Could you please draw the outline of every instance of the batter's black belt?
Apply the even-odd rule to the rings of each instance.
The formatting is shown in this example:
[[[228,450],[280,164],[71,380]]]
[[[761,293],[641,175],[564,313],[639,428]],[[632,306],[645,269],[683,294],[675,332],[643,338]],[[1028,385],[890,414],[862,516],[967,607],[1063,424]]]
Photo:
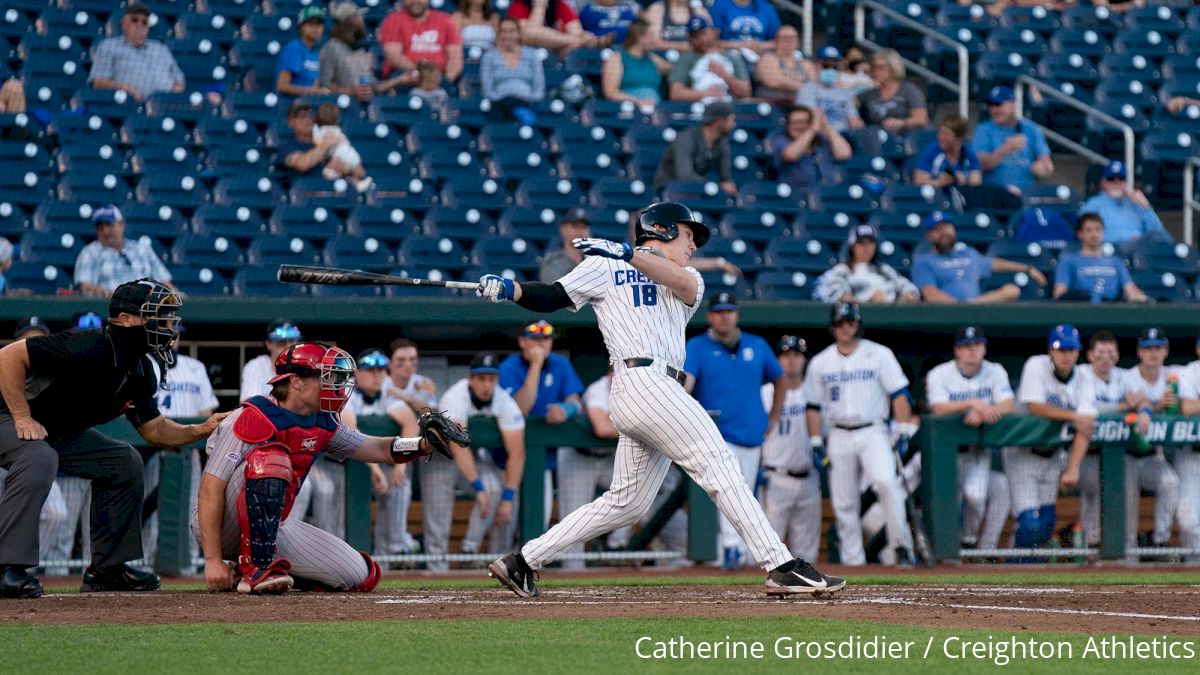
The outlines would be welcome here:
[[[833,426],[838,429],[848,431],[852,431],[864,429],[872,426],[876,423],[872,422],[869,422],[861,424],[855,425],[850,425],[834,424]]]
[[[628,358],[622,362],[629,368],[646,367],[654,364],[654,359],[646,357]],[[665,364],[664,369],[667,375],[678,382],[679,384],[684,385],[686,381],[686,374],[682,371]]]
[[[611,449],[597,449],[576,447],[574,450],[581,455],[594,458],[603,458],[612,456],[615,452]]]
[[[1059,451],[1060,447],[1036,447],[1034,448],[1030,448],[1031,452],[1036,455],[1043,458],[1049,458],[1054,456]]]
[[[794,478],[801,479],[809,478],[810,470],[796,471],[786,470],[775,467],[767,466],[763,466],[767,471],[775,473],[785,474]]]

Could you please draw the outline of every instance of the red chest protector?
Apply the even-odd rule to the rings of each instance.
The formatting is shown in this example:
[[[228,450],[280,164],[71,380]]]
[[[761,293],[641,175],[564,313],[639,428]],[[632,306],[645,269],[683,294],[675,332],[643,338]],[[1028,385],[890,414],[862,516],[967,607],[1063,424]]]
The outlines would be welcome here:
[[[294,474],[291,494],[294,495],[301,485],[318,453],[324,449],[337,430],[339,423],[332,413],[320,412],[310,415],[299,415],[279,406],[274,400],[263,396],[255,396],[242,403],[242,411],[234,423],[233,430],[236,437],[245,442],[257,445],[268,442],[278,442],[287,447]]]

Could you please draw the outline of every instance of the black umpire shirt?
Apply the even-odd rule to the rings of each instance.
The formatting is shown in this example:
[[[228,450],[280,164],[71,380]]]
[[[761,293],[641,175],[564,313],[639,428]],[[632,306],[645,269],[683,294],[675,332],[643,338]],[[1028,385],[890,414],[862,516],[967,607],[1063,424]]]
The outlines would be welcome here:
[[[26,383],[26,395],[34,419],[45,427],[50,439],[82,431],[110,421],[123,413],[136,429],[161,415],[154,397],[158,381],[147,355],[132,356],[118,344],[119,339],[106,328],[99,330],[72,330],[27,339],[26,344],[31,368]],[[0,411],[8,411],[7,405],[0,396]]]

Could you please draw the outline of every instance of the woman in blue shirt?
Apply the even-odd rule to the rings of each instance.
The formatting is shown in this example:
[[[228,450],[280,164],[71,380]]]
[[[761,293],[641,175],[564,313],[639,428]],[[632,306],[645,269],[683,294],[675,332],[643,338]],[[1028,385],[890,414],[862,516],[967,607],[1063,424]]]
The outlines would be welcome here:
[[[720,29],[719,40],[723,49],[749,49],[755,52],[762,52],[772,49],[775,36],[781,24],[775,8],[766,0],[715,0],[710,10],[714,26]]]
[[[671,70],[671,64],[648,49],[652,40],[649,24],[639,18],[628,29],[621,49],[614,52],[604,63],[602,74],[602,91],[605,99],[617,101],[629,101],[639,105],[656,105],[661,99],[662,77]]]
[[[1080,250],[1062,253],[1056,268],[1053,298],[1070,301],[1089,301],[1095,303],[1103,301],[1117,301],[1123,293],[1125,300],[1132,302],[1143,302],[1148,299],[1144,292],[1134,284],[1125,263],[1116,256],[1104,254],[1101,248],[1104,238],[1104,223],[1097,213],[1085,213],[1080,216],[1076,229],[1076,235],[1081,245]]]

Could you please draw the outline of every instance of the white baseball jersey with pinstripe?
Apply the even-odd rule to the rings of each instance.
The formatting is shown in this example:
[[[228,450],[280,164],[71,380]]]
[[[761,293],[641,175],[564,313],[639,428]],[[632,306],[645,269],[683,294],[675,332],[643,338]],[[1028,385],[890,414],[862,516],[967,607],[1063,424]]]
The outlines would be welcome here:
[[[684,330],[704,296],[704,283],[698,272],[689,267],[683,268],[696,279],[696,297],[680,298],[668,287],[654,282],[625,261],[589,256],[558,282],[570,297],[573,312],[592,304],[614,369],[610,405],[612,421],[620,433],[612,485],[604,495],[565,517],[544,535],[527,543],[521,551],[530,567],[538,570],[571,548],[617,528],[634,524],[650,507],[672,461],[680,465],[710,495],[746,543],[757,563],[770,570],[791,561],[793,557],[772,528],[741,474],[741,470],[711,418],[679,382],[667,374],[666,368],[681,369],[685,358]],[[628,367],[623,361],[633,358],[653,358],[650,366]]]
[[[992,454],[990,448],[971,447],[960,453],[958,459],[960,493],[963,504],[962,529],[962,542],[969,544],[978,544],[980,548],[990,549],[997,546],[1008,508],[1008,491],[1004,490],[1002,495],[989,493],[989,486],[1008,479],[1001,473],[992,471]],[[926,376],[926,397],[929,405],[968,401],[981,401],[990,405],[995,405],[1015,398],[1007,373],[1003,367],[991,361],[984,361],[976,374],[970,377],[965,376],[953,360],[933,368]],[[994,517],[988,513],[1002,496],[1004,508]],[[998,523],[1000,527],[984,527],[984,532],[979,531],[986,521],[989,525]]]
[[[1179,501],[1177,509],[1181,546],[1200,550],[1200,446],[1192,446],[1178,449],[1175,465],[1179,478],[1180,488]],[[1179,378],[1179,399],[1200,400],[1200,359],[1175,370]],[[1196,556],[1188,556],[1187,562],[1195,562],[1200,559]]]
[[[772,527],[782,536],[795,556],[807,560],[815,560],[819,550],[821,499],[820,484],[808,438],[806,420],[807,404],[802,383],[786,393],[776,429],[764,440],[762,448],[762,465],[768,473],[767,485],[761,494],[765,512]],[[765,383],[760,390],[762,404],[767,412],[772,408],[775,383]]]

